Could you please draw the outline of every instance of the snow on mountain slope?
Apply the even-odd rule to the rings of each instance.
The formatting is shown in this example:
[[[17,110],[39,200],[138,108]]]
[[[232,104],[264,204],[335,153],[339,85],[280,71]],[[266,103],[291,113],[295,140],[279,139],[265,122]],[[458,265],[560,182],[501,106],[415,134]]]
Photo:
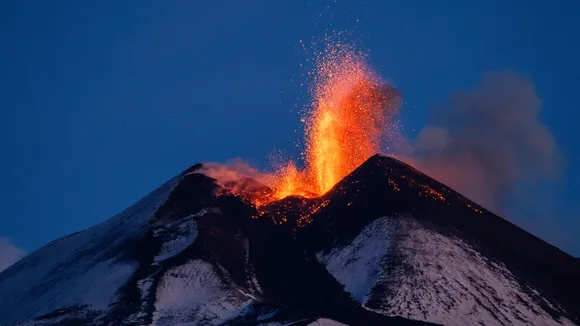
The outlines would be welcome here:
[[[382,258],[388,251],[389,240],[387,231],[389,219],[384,218],[375,220],[362,230],[358,236],[354,239],[350,245],[340,248],[335,248],[330,252],[326,254],[322,253],[317,253],[317,259],[328,267],[327,268],[338,281],[345,286],[345,290],[349,292],[355,300],[361,303],[365,301],[382,269]]]
[[[0,274],[0,326],[66,326],[272,325],[423,325],[434,322],[446,325],[543,325],[572,324],[568,319],[577,321],[577,261],[497,216],[472,207],[473,203],[433,180],[391,159],[374,156],[350,174],[322,198],[309,199],[293,197],[271,203],[265,208],[254,207],[249,199],[272,194],[271,189],[251,179],[222,185],[204,174],[201,164],[196,164],[124,212],[97,226],[52,242]],[[425,189],[445,195],[447,200],[425,196]],[[297,227],[298,217],[309,216],[310,223]],[[251,196],[239,195],[229,189],[247,190]],[[323,201],[324,205],[312,213],[311,208]],[[288,216],[287,223],[278,223],[280,216]]]
[[[162,225],[155,229],[153,235],[156,238],[162,241],[160,252],[154,259],[155,262],[159,262],[173,257],[181,252],[190,245],[193,244],[198,234],[197,229],[197,225],[193,219],[198,216],[203,216],[206,210],[203,210],[198,213],[181,220],[173,222],[168,225]]]
[[[41,316],[62,308],[74,306],[88,313],[98,313],[106,310],[109,304],[115,300],[115,293],[131,276],[137,267],[134,261],[123,259],[122,253],[128,250],[137,238],[142,235],[151,216],[167,197],[181,177],[176,177],[165,184],[126,210],[103,223],[88,229],[54,241],[26,257],[0,274],[0,306],[2,310],[0,317],[0,323],[13,323],[20,320]]]
[[[320,318],[313,321],[303,320],[294,321],[290,322],[278,323],[270,323],[260,324],[257,326],[290,326],[294,325],[313,326],[350,326],[342,323],[340,323],[331,319],[324,318]]]
[[[169,270],[161,280],[157,288],[154,317],[152,325],[184,325],[218,325],[235,317],[250,306],[254,299],[240,291],[235,291],[235,284],[225,284],[216,273],[214,266],[201,260],[194,260]]]
[[[349,326],[329,319],[321,318],[307,325],[310,326]]]
[[[574,325],[569,319],[553,317],[549,311],[564,313],[557,305],[543,298],[537,290],[521,282],[501,263],[487,258],[473,245],[453,234],[442,234],[410,216],[380,218],[366,226],[352,242],[345,246],[318,253],[317,257],[354,298],[369,309],[390,316],[397,316],[449,325]]]

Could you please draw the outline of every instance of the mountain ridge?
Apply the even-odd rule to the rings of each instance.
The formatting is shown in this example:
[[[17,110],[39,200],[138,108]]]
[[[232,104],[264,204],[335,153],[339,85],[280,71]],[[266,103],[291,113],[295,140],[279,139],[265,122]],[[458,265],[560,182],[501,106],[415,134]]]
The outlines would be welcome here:
[[[374,155],[319,198],[290,197],[259,208],[251,204],[251,197],[234,191],[235,184],[223,185],[203,173],[203,164],[194,164],[128,209],[99,225],[51,242],[0,274],[0,307],[16,307],[0,318],[5,325],[151,325],[196,324],[273,325],[290,322],[309,323],[325,317],[350,325],[380,325],[386,322],[395,325],[434,323],[452,325],[458,322],[496,324],[517,323],[572,324],[579,321],[578,260],[468,200],[451,189],[396,159]],[[39,261],[51,256],[50,247],[62,247],[55,266],[45,263],[43,275],[51,275],[48,283],[37,277],[19,287],[26,275],[33,274]],[[118,275],[108,297],[99,301],[94,298],[108,281],[103,275]],[[269,191],[253,184],[243,189],[267,196]],[[55,294],[69,294],[68,299],[54,300]],[[530,248],[539,251],[541,255],[526,252]],[[419,298],[409,288],[424,293]],[[439,297],[437,290],[446,293],[446,298]],[[520,242],[515,245],[508,242],[514,238]],[[471,310],[461,308],[467,301]]]

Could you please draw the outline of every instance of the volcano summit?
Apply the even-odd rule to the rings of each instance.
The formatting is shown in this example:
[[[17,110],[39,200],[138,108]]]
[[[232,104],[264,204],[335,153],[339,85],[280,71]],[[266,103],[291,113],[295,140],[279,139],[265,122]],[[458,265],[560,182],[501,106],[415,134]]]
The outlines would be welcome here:
[[[257,198],[272,196],[275,191],[248,177],[225,184],[206,175],[203,163],[192,166],[126,210],[99,225],[54,241],[26,257],[0,274],[0,325],[367,325],[574,325],[580,322],[580,264],[578,260],[479,206],[447,187],[396,159],[375,154],[321,196],[292,196],[260,205],[255,204]]]

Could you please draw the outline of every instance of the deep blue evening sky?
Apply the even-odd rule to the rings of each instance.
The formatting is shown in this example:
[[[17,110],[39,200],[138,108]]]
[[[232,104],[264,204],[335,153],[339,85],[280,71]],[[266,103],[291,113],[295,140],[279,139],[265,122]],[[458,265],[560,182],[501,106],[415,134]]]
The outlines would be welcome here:
[[[0,5],[0,112],[0,181],[3,189],[0,198],[0,236],[29,252],[58,237],[92,226],[115,214],[191,164],[201,161],[222,161],[239,156],[258,165],[264,165],[266,156],[276,147],[295,153],[294,142],[299,139],[299,117],[293,107],[303,102],[304,89],[293,75],[303,72],[298,65],[305,57],[298,42],[322,35],[332,12],[336,28],[354,30],[383,76],[398,86],[408,103],[402,116],[410,137],[425,124],[426,108],[456,91],[472,88],[487,71],[512,70],[532,79],[543,102],[541,118],[550,128],[566,158],[566,172],[552,196],[557,198],[551,214],[531,217],[515,213],[514,222],[580,257],[580,239],[573,239],[580,231],[577,209],[580,153],[577,125],[580,81],[580,1],[489,0],[485,1],[429,1],[339,0],[329,11],[317,0],[270,1],[3,1]]]

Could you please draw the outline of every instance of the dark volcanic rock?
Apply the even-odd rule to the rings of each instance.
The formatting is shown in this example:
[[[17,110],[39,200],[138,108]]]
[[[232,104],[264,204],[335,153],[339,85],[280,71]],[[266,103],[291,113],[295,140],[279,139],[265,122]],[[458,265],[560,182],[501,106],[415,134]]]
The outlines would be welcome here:
[[[330,203],[311,218],[313,222],[301,234],[302,238],[314,252],[327,253],[342,247],[348,247],[363,230],[379,218],[388,217],[382,232],[389,244],[382,258],[381,272],[376,275],[365,304],[374,309],[393,312],[401,306],[414,303],[397,301],[394,288],[401,287],[400,280],[405,275],[418,274],[417,278],[409,277],[412,282],[426,281],[423,296],[433,296],[407,316],[438,322],[453,324],[440,316],[429,317],[428,305],[448,305],[444,309],[452,309],[472,301],[474,306],[486,306],[484,310],[492,310],[512,301],[515,306],[496,312],[487,312],[484,319],[465,319],[464,322],[475,321],[488,324],[513,323],[529,323],[546,324],[550,320],[556,324],[562,318],[578,321],[580,313],[580,265],[573,257],[470,201],[456,192],[405,164],[392,158],[375,155],[336,185],[325,197]],[[470,267],[486,270],[464,271],[461,265],[447,267],[462,275],[453,280],[437,277],[442,267],[417,268],[416,264],[431,263],[416,252],[427,246],[443,246],[440,251],[452,251],[450,256],[464,254],[465,264],[476,262]],[[444,293],[431,282],[448,282],[447,287],[462,286],[462,282],[467,281],[480,289],[450,292],[445,295],[469,295],[473,297],[453,300],[453,304],[436,298]],[[507,300],[500,292],[508,284],[513,285],[513,291],[505,294],[517,298]],[[420,300],[419,296],[408,294],[407,300]],[[498,278],[506,278],[496,284],[489,284]],[[420,277],[426,273],[434,273],[429,278]],[[476,278],[486,274],[494,275],[488,278]],[[445,266],[445,260],[437,263]],[[351,251],[349,259],[354,259]],[[479,301],[489,301],[485,305]],[[446,259],[454,259],[441,255]]]
[[[518,324],[546,325],[579,322],[580,265],[576,259],[473,203],[452,190],[405,164],[393,159],[377,155],[368,160],[320,198],[291,197],[257,208],[251,202],[270,198],[272,190],[249,177],[219,186],[215,180],[202,174],[202,165],[194,165],[127,210],[100,225],[52,242],[0,274],[0,324],[13,325],[256,325],[309,324],[322,317],[351,325],[414,325],[429,322],[452,325],[481,324],[495,325]]]

